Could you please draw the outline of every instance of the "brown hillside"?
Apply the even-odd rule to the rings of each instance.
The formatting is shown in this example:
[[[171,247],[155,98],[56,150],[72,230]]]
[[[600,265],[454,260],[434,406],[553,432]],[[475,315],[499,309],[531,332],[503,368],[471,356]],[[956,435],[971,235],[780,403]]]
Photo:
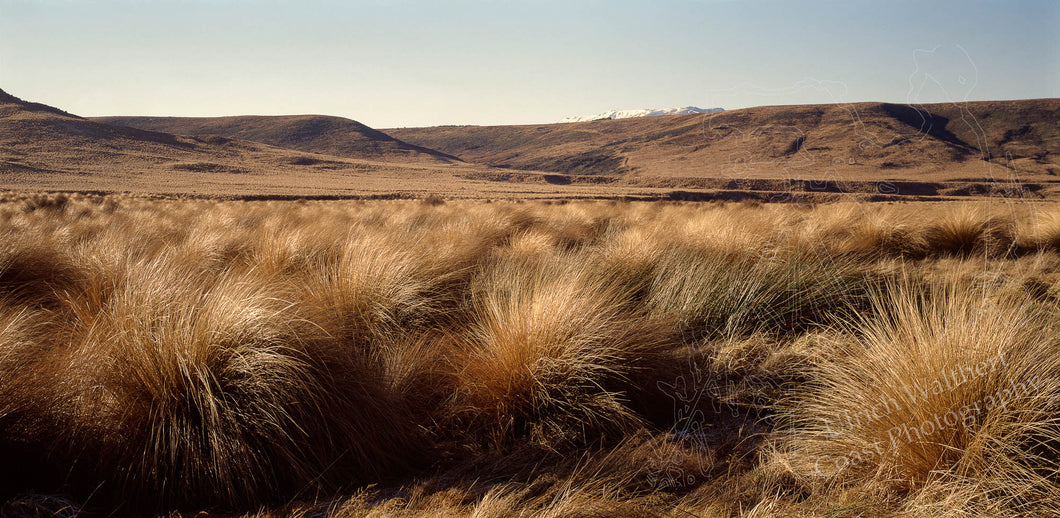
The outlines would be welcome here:
[[[399,150],[373,161],[300,151],[216,135],[184,136],[97,122],[45,105],[26,102],[0,91],[0,189],[129,192],[218,196],[340,197],[349,196],[416,197],[434,194],[457,198],[603,198],[701,200],[821,201],[849,197],[872,200],[999,196],[1037,199],[1059,197],[1057,100],[975,103],[966,107],[934,106],[915,108],[883,104],[765,107],[706,116],[698,115],[533,126],[455,127],[395,130],[401,136],[460,155],[467,163],[417,151],[404,156],[400,141],[378,138],[372,142]],[[301,135],[315,145],[356,141],[347,134],[361,126],[344,118],[310,117],[246,117],[242,127],[258,139],[273,129],[287,135],[289,146]],[[299,122],[339,124],[331,129],[293,130]]]
[[[997,178],[1015,171],[1030,177],[1055,177],[1060,171],[1060,99],[1046,99],[912,106],[881,103],[757,107],[713,114],[665,116],[559,124],[507,126],[450,126],[384,130],[397,138],[479,163],[499,167],[581,174],[621,174],[627,177],[682,178],[698,177],[759,178],[806,178],[940,180]]]
[[[95,122],[46,105],[24,101],[0,90],[0,188],[19,189],[124,191],[166,193],[332,195],[363,191],[367,185],[378,185],[377,176],[397,177],[420,173],[406,165],[377,163],[288,150],[260,143],[217,136],[182,136]]]
[[[340,117],[316,115],[293,115],[289,116],[174,117],[101,117],[92,119],[99,122],[173,134],[198,136],[219,135],[228,138],[242,139],[300,151],[359,159],[408,162],[447,163],[458,161],[454,157],[426,148],[408,144],[353,120]]]
[[[437,193],[467,197],[533,197],[621,195],[656,196],[666,191],[621,185],[602,191],[597,185],[559,186],[547,182],[543,175],[531,173],[510,182],[491,181],[488,168],[444,160],[372,161],[296,151],[260,143],[217,136],[182,136],[95,122],[46,105],[24,101],[0,90],[0,188],[22,191],[91,191],[220,196],[316,197],[355,196],[408,197]]]
[[[202,169],[219,170],[223,169],[238,170],[237,162],[257,146],[224,140],[207,140],[97,123],[46,105],[23,101],[4,92],[0,97],[0,142],[2,146],[0,169],[6,173],[49,174],[68,172],[85,173],[101,167],[139,169],[169,168],[180,171],[184,163],[198,163]]]

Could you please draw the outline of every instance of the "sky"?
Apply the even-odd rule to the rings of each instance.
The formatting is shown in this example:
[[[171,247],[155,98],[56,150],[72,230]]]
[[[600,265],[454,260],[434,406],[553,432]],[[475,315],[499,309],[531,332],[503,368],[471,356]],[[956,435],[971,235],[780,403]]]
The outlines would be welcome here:
[[[348,117],[377,128],[462,124],[534,124],[609,110],[685,106],[738,108],[762,105],[879,101],[910,103],[1060,97],[1060,2],[1053,0],[962,1],[850,0],[551,0],[529,1],[489,0],[254,1],[244,0],[0,0],[0,88],[23,99],[46,103],[83,116],[124,115],[201,116],[316,113]]]

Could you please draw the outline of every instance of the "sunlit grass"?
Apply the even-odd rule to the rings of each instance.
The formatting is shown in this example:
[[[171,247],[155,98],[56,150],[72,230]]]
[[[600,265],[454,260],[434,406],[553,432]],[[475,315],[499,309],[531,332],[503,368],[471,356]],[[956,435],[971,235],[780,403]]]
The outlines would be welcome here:
[[[0,470],[0,515],[29,516],[75,508],[114,514],[194,512],[311,516],[697,516],[987,515],[1057,513],[1060,434],[1060,366],[1055,357],[1060,326],[1059,209],[1050,205],[822,205],[446,202],[231,202],[44,194],[8,197],[0,206],[0,437]],[[949,390],[922,391],[951,370],[972,378]],[[1003,407],[967,411],[990,397],[1005,397]]]

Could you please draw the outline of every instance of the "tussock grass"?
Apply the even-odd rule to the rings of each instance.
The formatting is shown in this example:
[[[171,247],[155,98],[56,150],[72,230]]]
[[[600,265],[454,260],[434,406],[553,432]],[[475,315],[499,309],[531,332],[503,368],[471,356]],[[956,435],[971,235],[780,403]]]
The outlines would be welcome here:
[[[48,312],[19,305],[11,300],[4,298],[0,300],[0,429],[5,432],[0,441],[0,453],[6,460],[6,466],[0,470],[0,484],[13,488],[23,482],[29,474],[19,473],[18,462],[22,459],[23,439],[41,431],[25,421],[27,416],[34,416],[49,411],[51,400],[40,397],[46,387],[41,380],[35,379],[34,373],[43,368],[40,357],[48,351],[47,332],[50,323]]]
[[[790,461],[796,473],[814,483],[848,484],[877,479],[903,492],[952,486],[964,492],[972,491],[969,506],[981,498],[995,504],[1002,500],[1011,513],[1024,514],[1060,497],[1055,477],[1060,455],[1059,387],[1058,379],[1056,315],[1036,309],[1024,300],[998,296],[964,285],[922,286],[906,281],[875,297],[872,317],[866,317],[841,347],[815,369],[811,388],[791,405],[792,426],[782,440],[790,449]]]
[[[1052,209],[1041,209],[1033,211],[1027,218],[1019,220],[1017,226],[1018,246],[1023,250],[1048,251],[1060,251],[1060,210]]]
[[[565,203],[484,203],[461,201],[298,202],[178,201],[119,196],[9,195],[0,202],[0,478],[0,515],[30,516],[68,513],[289,516],[892,516],[1056,514],[1060,369],[1055,356],[1060,319],[1060,260],[1055,207],[990,204],[792,206],[763,204]],[[931,390],[950,371],[970,377],[957,386]]]
[[[512,436],[529,435],[533,440],[547,443],[582,441],[604,435],[618,437],[639,427],[641,420],[628,409],[616,385],[649,356],[658,353],[659,341],[657,326],[628,307],[626,294],[599,278],[578,259],[567,254],[558,254],[535,260],[500,259],[472,282],[472,319],[468,333],[454,340],[455,391],[452,414],[457,420],[467,420],[472,428],[484,428],[499,443]]]
[[[438,285],[443,282],[446,272],[428,268],[426,253],[430,250],[413,241],[404,243],[408,248],[397,249],[387,245],[387,240],[394,236],[368,234],[348,239],[334,257],[311,264],[298,294],[315,321],[353,341],[363,341],[396,333],[401,326],[413,325],[437,311]]]
[[[863,295],[871,280],[854,262],[810,250],[784,249],[771,254],[749,254],[742,252],[707,254],[678,250],[665,255],[659,260],[651,277],[646,304],[654,314],[676,319],[679,328],[698,336],[708,335],[725,336],[758,332],[790,333],[828,322],[831,313],[841,310]]]
[[[1012,253],[1015,243],[1013,224],[1011,220],[1000,216],[990,209],[975,205],[961,205],[947,210],[940,215],[935,223],[928,227],[926,238],[932,249],[938,253],[966,256],[976,254],[995,256]]]
[[[289,311],[291,304],[276,297],[269,284],[251,275],[232,273],[211,280],[161,261],[133,268],[103,300],[87,296],[68,299],[63,335],[70,341],[55,356],[57,409],[50,419],[64,426],[55,451],[56,461],[75,465],[87,473],[102,473],[109,492],[119,495],[148,495],[148,502],[160,498],[163,505],[186,505],[205,499],[224,505],[246,505],[314,487],[330,473],[342,478],[369,480],[403,464],[414,450],[416,433],[412,425],[402,426],[400,409],[355,353],[346,351]]]
[[[879,209],[859,204],[840,204],[835,206],[821,208],[811,221],[818,220],[817,225],[822,239],[818,245],[829,247],[829,252],[835,255],[846,256],[851,255],[869,259],[891,257],[921,258],[932,249],[931,228],[914,223],[917,210],[908,208],[902,210],[891,207]]]

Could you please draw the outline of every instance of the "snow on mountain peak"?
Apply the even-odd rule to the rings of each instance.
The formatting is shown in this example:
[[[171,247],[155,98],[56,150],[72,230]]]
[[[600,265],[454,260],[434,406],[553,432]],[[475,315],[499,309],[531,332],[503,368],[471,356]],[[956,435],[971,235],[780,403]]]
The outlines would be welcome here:
[[[595,115],[567,117],[562,120],[563,123],[593,121],[598,120],[653,116],[704,113],[717,113],[724,110],[721,108],[700,108],[692,106],[687,107],[655,109],[612,110]]]

